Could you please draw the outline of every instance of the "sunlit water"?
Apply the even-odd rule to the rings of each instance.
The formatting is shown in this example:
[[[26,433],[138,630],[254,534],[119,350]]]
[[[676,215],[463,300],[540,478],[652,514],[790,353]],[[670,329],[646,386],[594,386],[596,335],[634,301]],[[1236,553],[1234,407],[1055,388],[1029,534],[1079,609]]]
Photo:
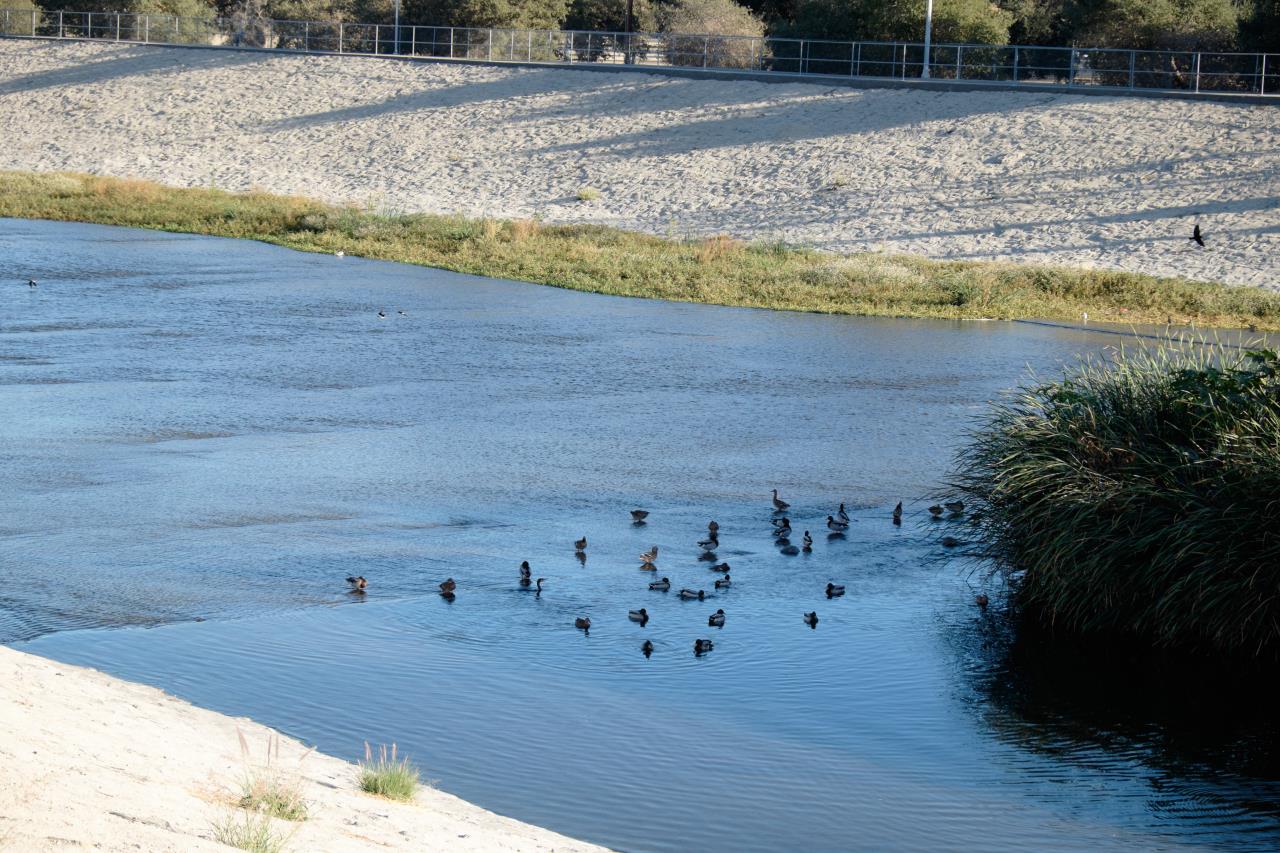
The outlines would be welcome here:
[[[0,537],[0,642],[149,683],[221,712],[251,716],[343,757],[358,757],[364,740],[398,742],[441,787],[497,811],[627,851],[1216,849],[1273,851],[1280,846],[1277,728],[1264,701],[1233,700],[1231,686],[1023,651],[998,615],[972,605],[982,576],[934,544],[927,512],[967,425],[1002,388],[1119,342],[1115,335],[1030,325],[866,320],[626,300],[229,241],[86,226],[0,221]],[[770,488],[793,502],[792,521],[815,534],[813,554],[785,557],[769,541]],[[720,592],[694,544],[714,517],[735,584]],[[658,575],[710,593],[702,603],[652,591],[635,555],[658,543]],[[856,519],[845,539],[828,539],[824,517],[843,499]],[[548,581],[541,597],[517,585],[520,559]],[[346,574],[370,578],[366,597],[345,593]],[[452,604],[432,592],[447,575],[460,583]],[[828,580],[848,585],[849,595],[829,602],[821,593]],[[645,606],[653,617],[645,628],[627,621],[627,610]],[[631,507],[651,509],[647,526],[630,525]],[[888,521],[896,500],[908,508],[901,528]],[[587,560],[575,560],[571,541],[586,534]],[[710,655],[692,655],[697,637],[715,640]],[[724,629],[706,625],[715,608],[728,614]],[[572,628],[577,615],[593,618],[589,636]]]

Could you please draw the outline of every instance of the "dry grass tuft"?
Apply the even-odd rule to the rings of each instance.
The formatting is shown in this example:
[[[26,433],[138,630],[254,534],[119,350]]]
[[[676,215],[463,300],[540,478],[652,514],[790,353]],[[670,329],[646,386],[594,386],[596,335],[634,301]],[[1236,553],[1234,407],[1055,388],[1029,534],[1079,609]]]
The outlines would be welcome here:
[[[252,764],[249,746],[243,734],[238,732],[241,750],[246,766],[237,803],[240,808],[284,820],[297,822],[307,820],[308,806],[302,795],[302,779],[299,772],[285,770],[279,766],[279,737],[273,733],[268,739],[265,764],[256,766]],[[311,754],[310,749],[299,761],[299,766]]]

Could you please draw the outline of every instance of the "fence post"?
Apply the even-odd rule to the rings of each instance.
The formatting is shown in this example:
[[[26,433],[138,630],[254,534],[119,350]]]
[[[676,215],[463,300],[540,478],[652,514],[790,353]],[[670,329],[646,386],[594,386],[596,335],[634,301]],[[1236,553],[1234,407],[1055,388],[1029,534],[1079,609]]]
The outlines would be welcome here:
[[[309,52],[309,21],[304,23],[304,52]]]
[[[1267,64],[1267,55],[1265,52],[1262,56],[1260,84],[1260,94],[1265,95],[1266,68]]]
[[[532,61],[532,30],[527,30],[527,61]]]
[[[1076,51],[1073,47],[1070,51],[1069,64],[1069,70],[1068,87],[1073,87],[1076,67]]]
[[[487,61],[492,61],[493,31],[491,27],[487,34]]]
[[[1129,77],[1128,87],[1134,90],[1136,83],[1136,50],[1130,50]]]
[[[144,15],[144,43],[149,43],[149,35],[150,15]]]
[[[378,55],[380,52],[380,25],[375,24],[375,55]]]
[[[64,12],[60,10],[58,13],[58,21],[59,25],[58,32],[58,36],[60,39],[65,38],[64,25]],[[33,14],[33,36],[34,34],[34,11]]]
[[[1201,53],[1197,52],[1195,56],[1195,92],[1199,94],[1200,88]]]
[[[87,38],[92,38],[92,12],[88,12],[87,15],[86,31],[85,36]],[[33,32],[34,34],[34,27]]]
[[[116,16],[115,39],[117,42],[120,41],[121,29],[121,13],[117,11]],[[1197,58],[1199,56],[1197,53]]]
[[[707,66],[707,62],[709,43],[709,38],[704,36],[704,45],[702,67],[704,70]]]
[[[338,50],[340,54],[343,52],[344,24],[340,21],[338,24],[339,29]]]
[[[1016,45],[1014,48],[1013,61],[1013,77],[1012,79],[1015,84],[1018,82],[1019,62],[1019,49]]]
[[[957,45],[957,51],[955,71],[955,79],[958,81],[962,79],[962,59],[963,45]]]
[[[450,27],[449,30],[449,42],[450,50],[449,57],[452,58],[454,57],[454,43],[455,41],[454,28]]]

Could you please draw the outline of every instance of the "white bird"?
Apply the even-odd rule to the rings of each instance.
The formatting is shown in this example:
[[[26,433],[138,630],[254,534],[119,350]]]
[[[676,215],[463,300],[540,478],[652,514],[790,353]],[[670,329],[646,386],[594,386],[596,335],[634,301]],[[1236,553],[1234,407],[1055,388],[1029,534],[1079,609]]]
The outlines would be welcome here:
[[[337,250],[334,254],[337,258],[341,259],[341,258],[345,257],[345,252],[342,250]]]

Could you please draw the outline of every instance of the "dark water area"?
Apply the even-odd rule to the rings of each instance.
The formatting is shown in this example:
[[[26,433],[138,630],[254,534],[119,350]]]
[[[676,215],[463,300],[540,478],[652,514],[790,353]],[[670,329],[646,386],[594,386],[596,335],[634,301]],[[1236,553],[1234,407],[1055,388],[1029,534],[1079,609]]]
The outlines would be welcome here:
[[[1000,589],[958,553],[940,548],[928,513],[966,429],[1001,390],[1122,342],[1114,333],[1039,325],[843,318],[619,299],[383,263],[301,254],[259,244],[80,225],[0,221],[0,514],[0,643],[155,685],[210,709],[252,717],[346,759],[360,756],[364,741],[397,741],[442,788],[502,813],[626,851],[1280,849],[1280,726],[1250,679],[1216,679],[1026,638],[1001,617]],[[793,526],[814,533],[814,552],[787,557],[770,538],[770,489],[791,500]],[[714,517],[734,585],[718,591],[696,544]],[[702,602],[650,590],[636,554],[657,543],[659,576],[709,593]],[[825,517],[843,500],[854,519],[846,536],[828,538]],[[523,558],[547,581],[540,597],[517,584]],[[353,598],[342,581],[350,573],[370,578],[368,594]],[[446,576],[460,585],[452,603],[433,592]],[[653,512],[644,527],[629,523],[634,506]],[[571,542],[588,536],[586,561],[575,560]],[[644,628],[626,618],[642,605],[652,616]],[[822,590],[832,580],[849,593],[828,601]],[[888,520],[897,500],[907,507],[902,527]],[[706,637],[716,648],[695,658],[693,640]],[[979,589],[995,599],[985,612],[972,603]],[[706,625],[717,607],[728,614],[723,629]],[[589,635],[572,628],[581,614],[593,619]]]

